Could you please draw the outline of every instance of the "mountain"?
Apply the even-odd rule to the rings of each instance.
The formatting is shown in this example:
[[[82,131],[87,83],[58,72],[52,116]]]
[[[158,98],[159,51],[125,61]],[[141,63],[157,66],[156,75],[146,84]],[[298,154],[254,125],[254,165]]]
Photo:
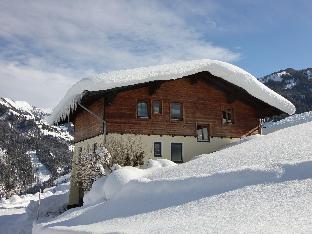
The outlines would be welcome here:
[[[13,194],[19,194],[27,192],[36,192],[38,188],[47,186],[56,178],[69,172],[71,167],[71,159],[72,143],[73,137],[71,136],[72,126],[50,126],[43,120],[50,114],[39,108],[32,106],[24,101],[14,101],[8,98],[0,98],[0,197],[7,197]]]
[[[270,88],[283,96],[293,103],[296,107],[296,113],[300,113],[312,110],[312,68],[309,68],[301,70],[297,70],[290,68],[286,68],[288,69],[278,71],[266,76],[259,78],[260,81]]]

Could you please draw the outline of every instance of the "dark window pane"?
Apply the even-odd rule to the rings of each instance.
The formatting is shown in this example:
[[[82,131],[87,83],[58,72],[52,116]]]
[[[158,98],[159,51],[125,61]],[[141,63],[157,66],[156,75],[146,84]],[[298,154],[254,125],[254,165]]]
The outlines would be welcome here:
[[[182,143],[171,143],[171,160],[174,162],[182,162]]]
[[[153,101],[153,113],[156,114],[161,114],[161,102],[159,101]]]
[[[232,110],[230,109],[228,110],[222,111],[222,122],[223,124],[228,123],[233,123],[233,119]]]
[[[228,113],[227,120],[228,123],[231,123],[232,121],[232,115],[229,111]]]
[[[161,157],[161,142],[154,142],[154,156],[157,157]]]
[[[182,107],[180,103],[171,103],[171,119],[177,120],[181,120],[182,118]]]
[[[146,101],[140,101],[139,103],[138,101],[137,108],[137,115],[138,117],[142,117],[147,118],[148,116],[148,105]]]

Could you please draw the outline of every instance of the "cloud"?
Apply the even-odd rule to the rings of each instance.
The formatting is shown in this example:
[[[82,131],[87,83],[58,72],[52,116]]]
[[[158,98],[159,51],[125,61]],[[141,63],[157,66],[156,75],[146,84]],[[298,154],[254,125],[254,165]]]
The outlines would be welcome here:
[[[60,73],[55,73],[51,72],[43,71],[26,66],[22,66],[12,63],[0,63],[0,73],[1,81],[0,92],[0,96],[5,97],[10,97],[16,100],[23,100],[27,101],[32,104],[35,104],[40,107],[47,108],[54,106],[57,102],[71,85],[74,81],[73,77],[64,75]]]
[[[237,60],[240,55],[226,48],[216,45],[204,37],[202,30],[206,25],[205,34],[219,26],[207,16],[204,21],[200,20],[204,14],[200,7],[196,7],[191,11],[188,5],[183,4],[179,1],[175,1],[176,5],[163,1],[64,1],[60,2],[50,1],[19,1],[5,0],[0,2],[0,60],[0,80],[10,91],[6,91],[7,95],[14,96],[17,92],[32,100],[34,104],[42,106],[52,105],[57,100],[68,85],[77,79],[96,72],[166,63],[181,60],[208,58],[230,61]],[[33,84],[33,89],[45,88],[39,85],[47,82],[52,91],[50,96],[45,96],[45,92],[32,92],[21,89],[17,84],[26,80]],[[210,8],[206,6],[206,12],[213,11],[218,5],[210,3]],[[10,70],[11,81],[5,76]]]

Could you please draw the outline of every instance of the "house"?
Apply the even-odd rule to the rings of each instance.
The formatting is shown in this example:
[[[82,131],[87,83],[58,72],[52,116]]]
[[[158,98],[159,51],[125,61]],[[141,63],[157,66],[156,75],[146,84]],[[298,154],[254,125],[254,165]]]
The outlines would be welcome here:
[[[260,119],[267,117],[284,113],[291,114],[295,113],[295,107],[287,100],[268,88],[247,72],[233,65],[219,61],[205,59],[150,67],[111,72],[84,79],[72,86],[61,101],[54,109],[48,121],[52,124],[62,123],[68,121],[73,122],[75,129],[74,137],[75,141],[75,149],[73,159],[77,158],[85,151],[91,151],[111,139],[135,139],[142,144],[145,158],[165,158],[179,163],[188,161],[194,156],[215,151],[238,138],[247,135],[260,133]],[[71,183],[70,205],[77,204],[81,198],[79,194],[80,189],[78,183]],[[75,173],[75,168],[73,164],[73,173]]]

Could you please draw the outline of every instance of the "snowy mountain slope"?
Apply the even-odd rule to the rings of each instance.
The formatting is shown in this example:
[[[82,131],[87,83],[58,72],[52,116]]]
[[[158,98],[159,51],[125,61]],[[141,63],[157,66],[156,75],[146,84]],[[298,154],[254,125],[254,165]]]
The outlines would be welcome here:
[[[312,121],[283,129],[261,137],[256,138],[211,154],[205,155],[186,163],[170,167],[159,168],[129,181],[122,186],[114,195],[108,198],[103,195],[103,199],[92,205],[70,210],[58,217],[49,221],[44,221],[33,228],[33,233],[109,233],[118,232],[141,233],[187,233],[238,232],[295,232],[308,233],[312,228],[312,146],[311,142],[312,134]],[[105,185],[105,178],[102,185],[102,190],[109,193],[111,188]]]
[[[72,144],[73,139],[66,126],[61,127],[49,126],[44,120],[49,114],[40,109],[32,106],[24,101],[14,101],[8,98],[0,98],[0,148],[7,153],[0,159],[0,198],[22,193],[26,192],[36,192],[39,188],[32,186],[37,183],[34,179],[37,170],[37,166],[41,165],[41,168],[45,168],[45,179],[41,178],[41,182],[50,183],[49,179],[55,178],[63,173],[67,173],[70,168]]]
[[[300,113],[312,110],[312,68],[308,68],[300,70],[296,70],[291,68],[287,68],[287,69],[272,73],[263,77],[259,78],[260,81],[270,88],[276,92],[280,94],[292,102],[296,107],[296,113]]]
[[[48,181],[51,177],[51,173],[46,167],[46,166],[41,163],[36,154],[36,151],[28,151],[27,153],[31,158],[32,165],[34,173],[35,179],[33,183],[33,186],[35,186],[38,182],[41,183]]]
[[[45,120],[48,115],[50,114],[39,108],[31,106],[30,104],[24,101],[14,101],[8,98],[0,98],[0,105],[1,109],[0,116],[3,120],[11,114],[15,115],[18,118],[24,120],[33,120],[39,129],[41,134],[54,136],[66,141],[72,141],[73,139],[72,135],[68,133],[68,129],[63,126],[60,127],[48,125]]]

